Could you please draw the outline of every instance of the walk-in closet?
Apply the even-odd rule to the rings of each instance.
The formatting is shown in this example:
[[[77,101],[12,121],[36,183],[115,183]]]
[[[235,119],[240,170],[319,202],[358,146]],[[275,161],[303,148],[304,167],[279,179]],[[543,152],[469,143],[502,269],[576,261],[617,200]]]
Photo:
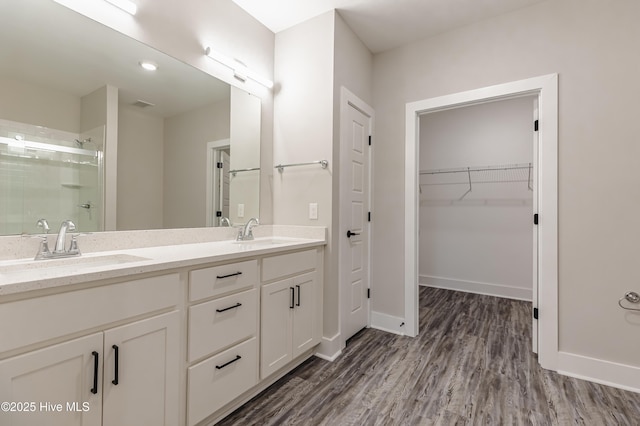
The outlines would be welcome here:
[[[536,174],[534,159],[536,144],[535,120],[537,96],[526,96],[445,110],[422,115],[420,119],[419,233],[419,264],[420,284],[429,286],[516,299],[532,300],[534,296],[535,235],[533,221]]]

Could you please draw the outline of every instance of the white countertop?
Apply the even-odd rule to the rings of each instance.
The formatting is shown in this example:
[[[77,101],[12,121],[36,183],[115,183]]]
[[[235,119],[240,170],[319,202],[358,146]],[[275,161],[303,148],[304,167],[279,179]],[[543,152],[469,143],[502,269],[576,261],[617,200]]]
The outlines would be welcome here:
[[[0,261],[0,298],[7,295],[52,288],[98,280],[117,278],[146,273],[163,271],[180,268],[278,253],[284,251],[315,247],[326,244],[325,239],[277,237],[265,237],[246,242],[226,241],[207,242],[96,252],[76,257],[35,261],[31,258],[23,259]]]

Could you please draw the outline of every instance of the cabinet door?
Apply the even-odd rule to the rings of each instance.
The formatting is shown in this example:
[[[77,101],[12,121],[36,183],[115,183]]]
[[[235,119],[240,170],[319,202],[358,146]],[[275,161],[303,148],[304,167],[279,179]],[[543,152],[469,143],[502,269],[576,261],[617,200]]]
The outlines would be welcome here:
[[[318,301],[316,295],[316,273],[307,273],[293,278],[293,282],[295,290],[295,308],[293,312],[292,338],[293,352],[294,358],[316,345],[319,341],[319,337],[316,332],[318,319],[316,313],[316,308]]]
[[[103,426],[146,426],[177,425],[179,421],[179,312],[172,312],[106,331],[104,335],[105,356],[103,410]],[[117,360],[117,383],[116,380],[116,358]]]
[[[4,360],[0,362],[0,401],[8,401],[22,404],[29,403],[28,412],[8,412],[0,411],[0,424],[4,426],[34,426],[38,425],[57,426],[100,426],[102,410],[102,332]],[[97,355],[98,365],[96,376],[94,351]],[[94,389],[94,379],[97,379],[97,385]]]
[[[261,310],[261,378],[265,378],[292,360],[291,325],[292,313],[295,307],[294,298],[294,286],[292,278],[262,286],[261,294],[262,298]]]

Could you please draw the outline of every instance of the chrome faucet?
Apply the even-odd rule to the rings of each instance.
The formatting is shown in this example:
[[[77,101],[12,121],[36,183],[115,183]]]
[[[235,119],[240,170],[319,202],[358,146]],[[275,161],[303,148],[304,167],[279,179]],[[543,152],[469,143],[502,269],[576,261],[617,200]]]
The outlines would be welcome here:
[[[237,237],[237,241],[246,241],[253,240],[254,238],[252,231],[254,225],[256,226],[260,224],[257,218],[250,218],[244,226],[239,229],[239,232]]]
[[[230,227],[231,225],[230,221],[228,217],[222,217],[220,220],[220,226],[223,227]]]
[[[36,226],[40,228],[42,228],[46,235],[49,232],[50,228],[46,219],[42,218],[38,220]]]
[[[48,244],[47,235],[42,236],[42,241],[38,252],[35,258],[36,260],[57,258],[64,257],[78,256],[81,254],[78,245],[76,235],[72,236],[72,240],[68,251],[66,248],[66,236],[67,232],[76,230],[75,224],[70,220],[65,220],[61,224],[53,252],[49,251]],[[44,219],[40,219],[37,224],[37,225],[45,230],[45,234],[49,229],[48,222]]]
[[[64,220],[61,224],[58,235],[56,241],[54,250],[54,254],[57,253],[66,253],[66,248],[65,250],[66,243],[65,243],[67,231],[74,231],[76,228],[74,223],[70,220]]]
[[[47,235],[50,229],[47,220],[42,218],[37,221],[36,226],[43,229],[45,235],[40,236],[41,240],[40,246],[38,251],[35,257],[35,261],[36,260],[44,259],[52,255],[48,246],[48,240]]]

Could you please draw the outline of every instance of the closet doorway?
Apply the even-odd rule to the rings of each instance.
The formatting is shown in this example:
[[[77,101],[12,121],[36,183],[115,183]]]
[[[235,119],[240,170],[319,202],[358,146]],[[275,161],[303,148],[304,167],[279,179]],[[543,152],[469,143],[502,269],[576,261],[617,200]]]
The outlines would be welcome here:
[[[406,143],[405,276],[405,313],[408,335],[418,335],[418,286],[420,279],[425,284],[485,293],[498,290],[504,292],[503,296],[532,300],[538,317],[534,322],[538,329],[533,344],[538,347],[539,361],[544,368],[555,370],[557,365],[558,344],[557,273],[557,76],[555,74],[406,104]],[[514,147],[490,138],[479,144],[460,142],[463,131],[452,131],[459,134],[447,142],[446,128],[437,129],[434,123],[450,121],[475,109],[475,114],[481,116],[492,109],[528,103],[528,117],[520,117],[528,122],[531,130],[528,146]],[[492,254],[503,255],[495,248],[507,240],[518,240],[519,265],[511,265],[497,275],[486,266]],[[463,226],[472,231],[482,223],[497,226],[499,221],[513,227],[498,236],[476,229],[476,235],[461,235],[459,221],[466,218],[469,222]],[[445,139],[444,143],[421,152],[421,132],[428,132],[424,127],[430,122],[434,135]],[[421,202],[431,209],[431,223],[422,221],[431,234],[419,236]],[[445,257],[447,251],[471,261],[462,272]],[[512,282],[518,285],[491,285],[490,280]],[[442,257],[436,253],[438,244],[446,248]],[[468,275],[473,269],[480,274],[476,281]],[[425,260],[420,253],[421,249],[435,258]],[[510,205],[517,214],[507,220]],[[522,225],[527,215],[530,235]],[[438,233],[437,222],[449,229]],[[534,131],[536,113],[539,117],[538,131]],[[464,249],[455,251],[455,244],[465,245]],[[532,256],[523,261],[525,249]],[[515,222],[521,224],[514,233]],[[421,269],[428,271],[420,278]],[[490,205],[495,209],[481,209]],[[474,132],[483,127],[481,122]],[[534,214],[538,225],[533,225]],[[481,246],[485,252],[476,251]]]
[[[528,301],[537,306],[537,282],[533,265],[537,263],[537,230],[533,220],[537,205],[537,185],[534,153],[537,149],[537,132],[535,126],[537,103],[536,94],[428,113],[420,116],[419,219],[419,285]],[[533,349],[537,352],[537,321],[532,319]]]

